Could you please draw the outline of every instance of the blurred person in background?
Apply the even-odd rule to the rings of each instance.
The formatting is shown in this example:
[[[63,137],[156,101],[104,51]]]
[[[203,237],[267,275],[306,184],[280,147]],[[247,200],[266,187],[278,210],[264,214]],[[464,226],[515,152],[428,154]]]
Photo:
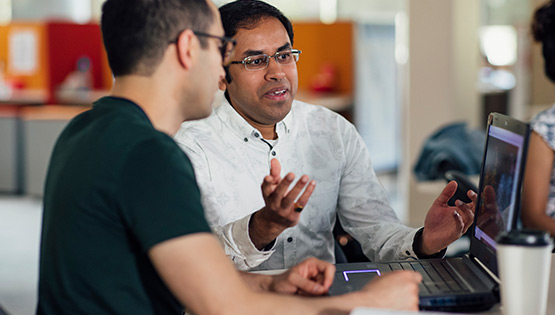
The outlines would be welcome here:
[[[555,108],[555,104],[552,107],[540,113],[532,119],[531,124],[532,131],[530,136],[528,154],[524,179],[522,206],[522,216],[523,224],[527,227],[547,231],[555,238]],[[555,2],[551,0],[539,7],[534,13],[531,29],[534,39],[542,45],[542,52],[545,64],[545,74],[551,81],[555,83]]]

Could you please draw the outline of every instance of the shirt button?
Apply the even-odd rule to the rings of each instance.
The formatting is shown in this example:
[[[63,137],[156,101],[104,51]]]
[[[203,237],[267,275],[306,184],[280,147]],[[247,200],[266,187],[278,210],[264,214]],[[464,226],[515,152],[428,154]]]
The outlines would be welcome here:
[[[244,140],[244,142],[248,142],[248,138],[245,137]]]
[[[273,150],[271,154],[273,155],[271,156],[276,156],[277,153],[274,151]]]
[[[292,237],[288,237],[287,240],[287,242],[291,243],[293,240],[293,238]]]
[[[255,131],[254,136],[258,138],[260,136],[258,132],[256,132]]]

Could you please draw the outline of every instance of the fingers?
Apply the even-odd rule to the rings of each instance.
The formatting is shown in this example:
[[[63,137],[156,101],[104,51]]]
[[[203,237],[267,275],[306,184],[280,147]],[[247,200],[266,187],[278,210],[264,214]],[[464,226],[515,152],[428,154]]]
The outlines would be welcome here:
[[[391,272],[388,272],[379,277],[376,277],[365,286],[361,293],[370,293],[370,297],[373,303],[372,307],[381,307],[398,310],[418,310],[418,284],[422,281],[422,277],[419,273],[412,271],[395,271]]]
[[[293,205],[294,202],[297,197],[304,188],[306,185],[309,179],[307,175],[303,175],[297,182],[294,186],[287,194],[283,199],[281,205],[282,207],[287,208]],[[299,203],[300,207],[304,207],[304,204]]]
[[[436,198],[435,203],[446,204],[451,197],[452,197],[455,192],[457,188],[457,183],[454,181],[450,181],[444,188],[438,197]]]
[[[275,190],[275,186],[279,183],[279,179],[274,178],[270,175],[264,177],[261,187],[264,199],[268,198],[274,191]]]
[[[266,205],[274,209],[280,208],[281,200],[289,186],[295,178],[294,174],[289,173],[280,181],[276,182],[274,177],[270,175],[266,176],[263,181],[261,188]]]
[[[296,199],[300,193],[305,190],[296,202],[298,206],[302,207],[306,206],[310,197],[314,190],[317,182],[313,180],[309,182],[309,178],[307,175],[303,175],[289,192],[286,192],[294,180],[296,176],[292,173],[288,173],[282,180],[277,183],[275,182],[275,178],[270,175],[265,177],[261,186],[264,198],[267,202],[267,205],[275,209],[281,208],[282,209],[292,209]]]
[[[275,189],[273,193],[273,195],[281,201],[281,200],[285,195],[289,187],[295,178],[295,175],[292,173],[288,173],[279,183]]]
[[[474,200],[470,203],[466,204],[459,200],[456,200],[455,204],[457,208],[455,212],[461,220],[463,228],[463,234],[473,222],[474,220],[476,194],[473,192],[469,191],[468,195],[471,200]]]
[[[308,294],[315,295],[320,295],[326,293],[333,282],[335,274],[335,266],[324,261],[312,257],[307,259],[298,265],[296,274],[308,281],[296,279],[294,284],[302,291]]]
[[[305,191],[303,193],[297,200],[296,204],[297,204],[302,207],[306,206],[310,197],[314,190],[316,185],[316,181],[315,180],[311,180],[306,187]]]
[[[467,195],[471,201],[471,202],[475,203],[477,200],[477,193],[472,190],[468,190],[467,193]]]
[[[279,216],[289,216],[291,211],[295,211],[297,219],[303,207],[307,204],[309,199],[315,188],[316,183],[313,179],[311,182],[307,175],[303,175],[295,184],[292,189],[287,191],[295,179],[294,173],[288,173],[283,179],[280,177],[281,169],[281,165],[277,159],[271,159],[270,174],[264,178],[261,187],[263,197],[265,201],[267,210],[277,211]]]
[[[274,176],[273,177],[278,179],[280,178],[281,170],[281,166],[278,160],[274,158],[271,160],[270,175],[270,176]]]
[[[335,274],[336,269],[334,265],[324,261],[314,258],[310,258],[306,260],[306,261],[316,268],[317,273],[316,277],[319,283],[323,285],[323,286],[327,291],[332,284]]]
[[[321,295],[326,293],[327,289],[321,284],[316,281],[304,277],[297,273],[292,273],[289,278],[289,283],[297,288],[297,292],[301,294],[310,295]]]
[[[453,213],[453,215],[457,224],[457,225],[459,228],[459,233],[462,235],[465,229],[465,223],[463,219],[457,210],[454,210]]]
[[[423,280],[423,278],[421,274],[417,272],[414,272],[408,271],[409,273],[408,278],[409,276],[409,279],[418,284]]]

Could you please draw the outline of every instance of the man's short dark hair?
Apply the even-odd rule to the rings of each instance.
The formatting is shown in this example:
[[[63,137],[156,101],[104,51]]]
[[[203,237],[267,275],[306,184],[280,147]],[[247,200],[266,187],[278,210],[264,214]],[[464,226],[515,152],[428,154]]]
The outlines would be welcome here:
[[[542,44],[542,52],[545,63],[545,72],[547,77],[553,82],[555,82],[555,1],[550,0],[536,10],[533,18],[532,27],[532,32],[534,39]]]
[[[238,0],[222,6],[219,9],[226,37],[231,37],[235,36],[238,30],[242,28],[247,29],[251,29],[257,26],[260,21],[265,18],[272,17],[278,19],[286,29],[292,45],[294,35],[292,25],[289,19],[278,9],[271,5],[259,0]]]
[[[147,76],[153,73],[155,69],[161,61],[164,53],[170,41],[174,40],[184,29],[191,29],[196,31],[205,32],[214,21],[214,17],[206,0],[107,0],[103,5],[102,9],[101,26],[104,44],[107,54],[110,67],[115,76],[134,74]],[[206,45],[205,39],[200,39],[202,46]]]
[[[276,18],[282,23],[288,35],[292,45],[293,45],[294,35],[292,24],[288,18],[278,9],[273,6],[262,1],[254,0],[238,0],[222,6],[219,9],[224,30],[227,37],[234,37],[239,29],[252,29],[256,27],[260,21],[266,18]],[[226,79],[229,84],[232,79],[226,66]]]

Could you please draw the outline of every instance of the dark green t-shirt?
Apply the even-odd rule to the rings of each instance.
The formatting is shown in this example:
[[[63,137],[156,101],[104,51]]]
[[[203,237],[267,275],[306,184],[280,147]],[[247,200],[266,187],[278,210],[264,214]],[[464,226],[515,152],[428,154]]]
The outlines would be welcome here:
[[[150,248],[163,241],[191,233],[210,232],[201,204],[199,191],[190,161],[169,136],[156,130],[140,107],[125,99],[106,97],[96,102],[92,109],[74,118],[62,132],[55,146],[51,159],[45,189],[40,262],[38,314],[179,314],[182,307],[160,279],[146,255]]]

